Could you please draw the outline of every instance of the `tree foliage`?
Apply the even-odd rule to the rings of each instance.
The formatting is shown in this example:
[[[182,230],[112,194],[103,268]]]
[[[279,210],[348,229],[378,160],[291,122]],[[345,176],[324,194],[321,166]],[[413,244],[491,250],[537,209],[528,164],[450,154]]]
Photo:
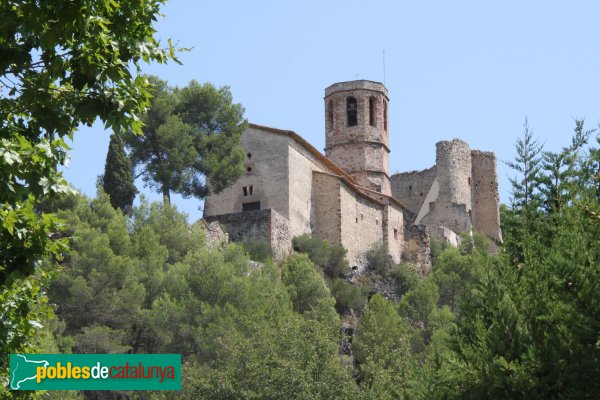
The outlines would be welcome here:
[[[295,251],[306,253],[313,262],[320,267],[325,275],[330,278],[342,277],[348,273],[349,267],[345,258],[347,250],[340,246],[329,243],[327,240],[320,239],[317,235],[304,234],[293,238],[293,247]]]
[[[349,373],[339,361],[337,350],[339,339],[339,320],[334,308],[334,301],[317,267],[304,255],[295,255],[280,266],[267,262],[260,267],[252,266],[242,246],[232,244],[214,249],[207,249],[201,226],[189,226],[184,216],[169,205],[143,203],[132,210],[129,221],[110,205],[108,197],[102,193],[95,199],[78,198],[60,213],[71,228],[74,239],[71,251],[64,261],[64,271],[52,285],[49,296],[64,327],[59,335],[77,352],[182,353],[184,361],[184,389],[178,398],[353,398],[356,391]]]
[[[155,38],[153,25],[163,0],[127,1],[102,1],[88,0],[47,2],[20,0],[0,2],[0,130],[0,283],[3,287],[2,308],[13,322],[27,320],[34,307],[23,305],[37,301],[39,289],[29,292],[29,301],[24,296],[23,287],[36,287],[39,283],[32,275],[45,259],[51,256],[58,258],[66,250],[66,242],[57,234],[61,224],[51,213],[35,212],[41,202],[70,190],[57,169],[68,161],[65,139],[72,138],[77,128],[83,124],[90,125],[98,118],[108,127],[118,132],[128,129],[140,134],[142,126],[138,117],[149,103],[149,82],[135,75],[141,62],[164,62],[174,57],[175,49],[169,44],[163,49]],[[3,354],[24,351],[35,330],[21,325],[3,329],[0,344]],[[7,359],[0,360],[0,375],[7,376]]]
[[[167,83],[155,77],[147,77],[153,84],[151,105],[144,117],[143,136],[128,134],[126,139],[133,163],[146,184],[162,193],[166,202],[170,201],[171,192],[179,193],[186,197],[193,196],[200,199],[204,197],[211,191],[218,193],[241,175],[244,153],[239,144],[240,136],[246,126],[241,105],[233,103],[232,95],[228,87],[217,88],[208,83],[201,85],[193,80],[183,89],[169,87]]]
[[[576,399],[593,397],[600,389],[596,378],[600,372],[600,350],[598,333],[600,328],[600,305],[598,301],[600,252],[597,239],[600,234],[600,223],[595,217],[600,209],[596,189],[598,176],[586,169],[594,164],[595,148],[585,154],[581,151],[592,131],[584,131],[582,122],[578,120],[572,145],[557,153],[545,152],[536,171],[521,168],[523,176],[513,185],[515,201],[511,207],[503,210],[503,225],[508,233],[506,251],[482,269],[480,281],[473,286],[461,310],[461,318],[452,339],[453,369],[445,379],[447,390],[445,398],[528,398],[536,399],[571,398]],[[517,147],[518,157],[523,159],[521,149]]]
[[[121,136],[113,134],[111,136],[105,164],[104,173],[102,176],[102,184],[104,191],[108,194],[111,203],[114,208],[120,208],[126,214],[130,212],[137,192],[134,182],[131,163],[124,150],[124,144]]]

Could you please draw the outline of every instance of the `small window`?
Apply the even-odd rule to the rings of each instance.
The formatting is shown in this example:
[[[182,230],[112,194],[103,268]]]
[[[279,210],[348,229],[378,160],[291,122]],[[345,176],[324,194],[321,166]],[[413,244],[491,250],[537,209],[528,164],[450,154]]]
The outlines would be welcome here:
[[[409,186],[408,190],[411,191],[412,191],[412,185],[409,185]]]
[[[247,172],[251,172],[252,170],[252,168],[251,167],[247,167],[246,170]]]
[[[468,184],[470,187],[471,183],[471,177],[468,177]]]
[[[376,100],[374,97],[370,97],[369,100],[369,124],[372,126],[376,126]]]
[[[397,240],[399,239],[399,233],[397,229],[394,229],[394,239]]]
[[[251,153],[247,153],[247,158],[250,159],[252,158],[252,154]]]
[[[248,203],[243,203],[242,206],[242,211],[244,212],[251,211],[260,210],[260,202],[252,202]]]
[[[357,124],[357,102],[356,98],[352,97],[348,97],[350,98],[347,98],[347,125],[350,126],[356,126]]]
[[[379,225],[379,221],[377,218],[375,221],[376,225]]]
[[[248,188],[246,187],[241,188],[243,189],[243,195],[246,196],[248,195]]]
[[[423,196],[423,193],[421,191],[420,196]]]
[[[357,224],[359,220],[358,219],[357,217],[355,221]]]
[[[361,220],[365,219],[364,218],[364,214],[362,212],[360,218],[361,216]]]
[[[251,184],[249,187],[249,195],[253,196],[251,195],[253,195],[253,187]]]

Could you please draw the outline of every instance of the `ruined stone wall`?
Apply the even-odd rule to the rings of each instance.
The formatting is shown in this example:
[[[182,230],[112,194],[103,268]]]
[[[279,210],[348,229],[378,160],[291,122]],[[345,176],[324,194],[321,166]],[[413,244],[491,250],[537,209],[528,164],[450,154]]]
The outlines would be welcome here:
[[[291,230],[289,220],[288,220],[274,210],[271,210],[270,235],[270,243],[274,258],[277,260],[282,260],[290,254],[292,249],[292,240],[293,236]]]
[[[199,222],[205,231],[207,247],[212,248],[217,247],[224,243],[228,243],[228,235],[218,222],[214,221],[211,224],[203,220],[200,220]]]
[[[220,193],[207,196],[204,205],[204,217],[216,215],[242,212],[242,203],[259,202],[261,209],[272,208],[285,217],[289,219],[289,194],[288,149],[290,139],[253,128],[248,128],[241,136],[241,145],[246,151],[244,170],[244,175],[231,185]]]
[[[392,196],[404,204],[408,210],[415,214],[418,214],[422,206],[426,196],[433,182],[437,175],[437,168],[434,166],[428,169],[394,174],[391,178]]]
[[[429,213],[420,219],[421,223],[431,226],[434,234],[438,231],[437,227],[442,226],[446,227],[458,233],[471,229],[471,168],[471,150],[466,142],[456,139],[450,141],[441,141],[436,144],[436,161],[437,179],[439,186],[439,193],[436,201],[428,203]]]
[[[472,160],[472,178],[473,182],[472,189],[473,215],[474,225],[477,230],[492,239],[501,241],[499,209],[498,179],[496,171],[496,158],[494,153],[475,150],[471,152]],[[497,246],[492,242],[489,247],[493,252],[497,251]]]
[[[348,250],[347,257],[351,267],[357,267],[358,272],[363,270],[366,265],[365,253],[372,248],[375,244],[383,242],[383,229],[384,209],[383,205],[373,202],[359,194],[342,182],[340,189],[341,215],[341,245]]]
[[[466,208],[471,210],[471,191],[470,187],[472,166],[471,163],[471,151],[467,143],[459,139],[455,139],[451,141],[441,141],[436,144],[436,163],[438,179],[440,184],[440,194],[439,201],[458,204],[465,204]]]
[[[419,224],[408,227],[405,233],[406,240],[415,244],[419,247],[416,249],[412,245],[412,250],[417,250],[411,254],[404,254],[406,261],[412,262],[418,265],[421,276],[425,276],[431,272],[432,265],[431,262],[431,236],[430,229],[425,225]]]
[[[230,241],[234,242],[255,241],[265,241],[270,245],[275,259],[281,259],[290,253],[291,245],[291,237],[288,220],[272,209],[251,211],[210,216],[205,218],[206,222],[210,224],[216,222],[227,232]]]

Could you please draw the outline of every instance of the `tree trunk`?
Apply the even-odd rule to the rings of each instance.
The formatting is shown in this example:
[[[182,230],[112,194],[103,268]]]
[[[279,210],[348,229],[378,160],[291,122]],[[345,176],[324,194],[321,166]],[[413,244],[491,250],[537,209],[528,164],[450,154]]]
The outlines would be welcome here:
[[[169,188],[165,185],[164,184],[162,189],[163,197],[163,201],[164,205],[170,204],[170,192]]]

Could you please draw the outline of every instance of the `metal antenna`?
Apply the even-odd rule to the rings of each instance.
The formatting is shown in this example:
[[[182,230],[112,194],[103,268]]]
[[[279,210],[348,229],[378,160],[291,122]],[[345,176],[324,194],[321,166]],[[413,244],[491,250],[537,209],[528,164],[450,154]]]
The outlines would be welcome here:
[[[383,83],[385,87],[386,79],[385,56],[385,48],[382,53],[383,53]]]

